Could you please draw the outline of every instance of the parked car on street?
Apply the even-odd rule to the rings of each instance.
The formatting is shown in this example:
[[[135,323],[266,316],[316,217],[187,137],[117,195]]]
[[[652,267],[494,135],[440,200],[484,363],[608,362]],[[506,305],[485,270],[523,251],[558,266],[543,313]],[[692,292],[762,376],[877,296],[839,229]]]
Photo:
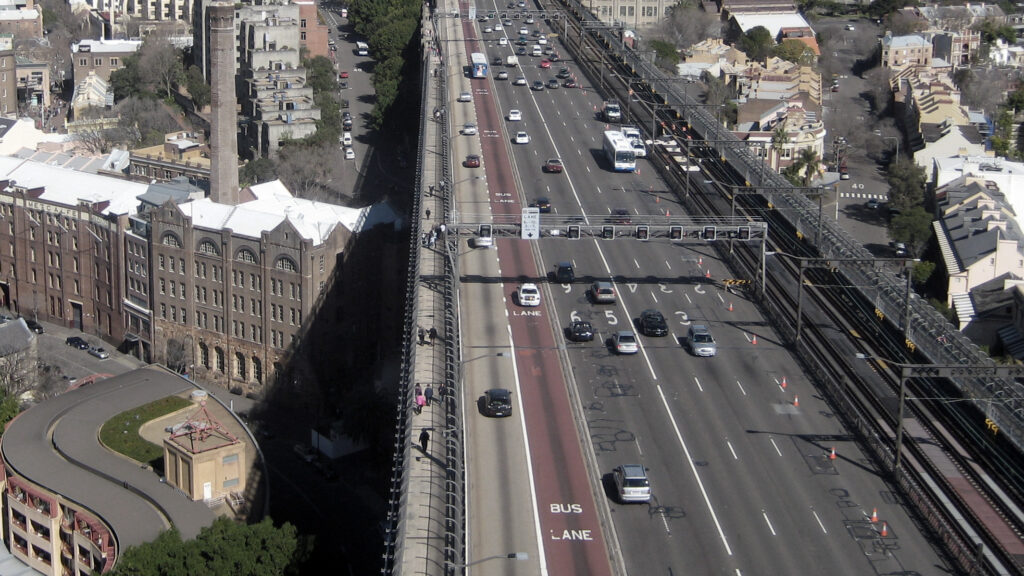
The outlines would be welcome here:
[[[85,340],[80,337],[76,336],[71,336],[65,339],[67,345],[81,350],[85,350],[89,349],[89,345]]]

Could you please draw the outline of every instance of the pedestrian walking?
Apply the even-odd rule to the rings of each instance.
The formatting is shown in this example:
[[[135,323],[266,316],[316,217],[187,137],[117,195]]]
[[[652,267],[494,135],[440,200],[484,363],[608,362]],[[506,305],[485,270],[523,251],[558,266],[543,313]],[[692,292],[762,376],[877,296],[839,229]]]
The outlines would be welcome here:
[[[443,238],[445,233],[446,233],[446,225],[443,223],[441,223],[438,228],[439,232],[439,237]]]
[[[432,346],[434,341],[438,336],[438,332],[435,327],[432,327],[429,332],[430,342]]]
[[[429,382],[424,391],[425,403],[428,408],[431,404],[434,392],[431,384]]]
[[[415,385],[414,392],[414,396],[418,396],[422,394],[422,391],[420,383],[416,383]]]
[[[422,394],[416,395],[416,414],[421,414],[423,408],[425,404],[425,398]]]
[[[419,345],[423,345],[425,342],[426,331],[423,327],[419,327],[418,332]]]
[[[439,397],[439,401],[444,399],[445,396],[447,391],[447,388],[444,382],[443,382],[439,384],[438,391]]]
[[[430,186],[429,184],[429,195],[432,196],[433,196],[435,187],[432,183]]]
[[[419,440],[421,449],[425,454],[427,452],[430,436],[426,428],[424,428],[419,436]]]
[[[434,247],[435,247],[437,237],[436,232],[431,232],[429,239],[429,247],[433,248]]]
[[[429,220],[431,215],[431,211],[430,208],[426,208],[425,211],[425,218]]]

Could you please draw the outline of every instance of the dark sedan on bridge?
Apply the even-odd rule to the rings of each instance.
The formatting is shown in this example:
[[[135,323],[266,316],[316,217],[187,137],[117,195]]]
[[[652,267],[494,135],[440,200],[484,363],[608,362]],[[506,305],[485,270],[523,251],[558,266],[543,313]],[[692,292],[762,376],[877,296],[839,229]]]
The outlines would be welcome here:
[[[566,328],[567,337],[570,341],[577,342],[588,342],[594,340],[594,334],[591,322],[580,320],[575,320]]]
[[[507,417],[512,414],[511,392],[506,389],[490,389],[485,392],[482,401],[482,409],[484,414],[491,417]]]
[[[668,333],[668,326],[664,317],[660,311],[652,309],[647,309],[640,312],[639,323],[640,331],[646,336],[666,336]]]

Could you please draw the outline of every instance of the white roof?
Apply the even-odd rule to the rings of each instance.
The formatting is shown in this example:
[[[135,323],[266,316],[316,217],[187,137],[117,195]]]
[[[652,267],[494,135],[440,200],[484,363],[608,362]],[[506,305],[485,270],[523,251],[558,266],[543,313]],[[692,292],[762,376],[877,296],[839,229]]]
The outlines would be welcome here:
[[[884,36],[881,42],[891,48],[901,48],[925,46],[929,44],[925,38],[919,35],[904,35],[900,36]]]
[[[110,177],[102,176],[18,158],[0,157],[0,179],[14,180],[18,187],[29,188],[45,187],[40,200],[77,208],[80,200],[96,203],[109,202],[108,206],[101,213],[105,215],[119,215],[137,212],[139,204],[137,197],[147,191],[148,185]]]
[[[94,40],[86,39],[76,44],[72,44],[71,49],[73,53],[79,52],[80,47],[89,46],[89,50],[93,53],[115,53],[136,52],[142,46],[142,41],[134,40],[104,40],[106,39]]]
[[[234,206],[215,203],[208,198],[181,204],[180,207],[184,214],[191,217],[194,226],[212,229],[229,228],[236,234],[258,239],[262,233],[273,230],[284,220],[288,220],[303,238],[310,240],[316,245],[322,244],[339,224],[351,231],[357,231],[371,208],[353,208],[301,199],[293,197],[281,181],[277,180],[248,188],[257,199]]]
[[[782,28],[810,28],[809,24],[801,15],[796,13],[784,14],[762,14],[750,13],[748,14],[735,14],[733,17],[740,28],[744,33],[758,26],[766,28],[770,33],[773,39],[777,38]]]
[[[15,20],[36,20],[39,16],[39,12],[34,9],[28,9],[26,10],[0,10],[0,20],[8,21]]]

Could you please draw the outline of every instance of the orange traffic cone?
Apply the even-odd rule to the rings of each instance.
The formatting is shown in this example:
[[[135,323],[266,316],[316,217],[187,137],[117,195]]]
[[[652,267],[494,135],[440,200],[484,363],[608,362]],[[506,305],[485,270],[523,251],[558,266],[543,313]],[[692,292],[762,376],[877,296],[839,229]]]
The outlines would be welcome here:
[[[702,267],[703,263],[702,256],[700,256],[698,260],[698,266],[701,267]]]
[[[752,338],[752,344],[755,345],[757,344],[757,338],[755,333]]]
[[[873,509],[870,520],[874,524],[878,522],[878,519],[877,508],[873,508]]]
[[[799,400],[798,396],[794,396],[794,399],[792,405],[795,407],[799,407]]]
[[[656,196],[656,204],[660,203],[660,196]]]
[[[709,268],[706,272],[705,277],[708,279],[712,278],[711,277],[710,269]]]
[[[733,305],[733,304],[730,300],[728,307],[728,311],[732,312],[734,310]]]
[[[785,376],[784,376],[781,383],[781,387],[784,389],[788,388],[787,387],[787,380]]]
[[[829,457],[830,460],[836,460],[837,457],[836,452],[834,447],[832,447]]]
[[[884,538],[888,536],[887,523],[883,522],[882,530],[881,531],[880,536]]]

